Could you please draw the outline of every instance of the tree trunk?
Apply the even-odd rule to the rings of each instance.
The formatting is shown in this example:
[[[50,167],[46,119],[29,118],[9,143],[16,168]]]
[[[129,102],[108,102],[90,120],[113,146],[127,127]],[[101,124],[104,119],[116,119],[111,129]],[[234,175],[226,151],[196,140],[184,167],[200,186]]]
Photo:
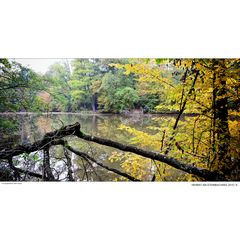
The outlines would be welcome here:
[[[51,170],[50,161],[49,147],[45,147],[43,151],[44,155],[43,160],[43,180],[55,181],[54,176]]]
[[[216,156],[213,162],[212,168],[220,173],[227,174],[231,168],[231,161],[229,148],[230,140],[230,135],[228,123],[228,106],[227,87],[225,75],[223,70],[223,73],[217,74],[215,79],[213,99],[214,104],[213,107],[213,118],[215,131],[213,132],[217,135],[212,137],[214,138],[216,137],[214,149],[216,150]],[[216,60],[218,61],[222,61],[224,60]]]
[[[97,111],[97,93],[95,93],[92,97],[92,111],[95,112]]]

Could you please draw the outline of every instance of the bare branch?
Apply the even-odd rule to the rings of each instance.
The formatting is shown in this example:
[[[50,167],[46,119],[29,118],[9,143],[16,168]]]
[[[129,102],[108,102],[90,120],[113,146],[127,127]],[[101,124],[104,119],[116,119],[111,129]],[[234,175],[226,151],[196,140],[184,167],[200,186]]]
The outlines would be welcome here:
[[[66,148],[64,146],[64,154],[66,158],[67,162],[66,164],[68,169],[68,177],[69,181],[74,181],[73,174],[72,166],[72,162],[70,157]]]
[[[210,181],[223,180],[221,181],[227,180],[223,177],[225,176],[220,175],[215,172],[212,172],[206,169],[199,168],[189,164],[184,163],[181,161],[171,157],[152,151],[149,151],[132,146],[123,144],[110,140],[88,135],[82,134],[81,138],[85,140],[95,142],[99,144],[107,146],[116,148],[123,151],[130,152],[137,154],[144,157],[148,158],[165,163],[175,168],[191,174],[193,174]]]
[[[49,147],[45,148],[44,147],[43,154],[44,152],[43,165],[43,180],[46,180],[55,181],[54,175],[53,175],[50,164],[50,160]]]
[[[19,174],[20,173],[24,173],[24,174],[34,177],[43,179],[41,178],[44,177],[40,174],[36,173],[26,170],[15,167],[11,158],[9,158],[8,161],[10,168],[15,171]]]
[[[64,145],[64,140],[60,139],[66,136],[73,135],[77,136],[78,138],[97,143],[103,145],[115,148],[123,151],[130,152],[134,153],[147,158],[161,162],[190,174],[193,174],[206,180],[213,181],[221,180],[222,181],[228,180],[222,175],[215,172],[212,172],[206,169],[199,168],[176,159],[153,151],[149,151],[129,145],[123,144],[107,139],[97,137],[84,134],[80,130],[80,123],[75,123],[75,124],[67,126],[56,131],[52,132],[46,134],[43,139],[31,145],[23,146],[19,146],[14,149],[10,149],[6,150],[7,149],[0,151],[0,159],[7,159],[7,157],[15,156],[21,154],[25,152],[28,153],[36,151],[40,149],[44,146],[59,145]]]
[[[105,165],[100,162],[99,162],[87,154],[83,152],[81,152],[75,149],[70,146],[66,146],[66,148],[74,153],[79,156],[87,160],[88,162],[89,160],[95,163],[103,168],[107,170],[115,173],[128,179],[132,181],[141,181],[137,179],[126,173],[120,171],[116,169],[109,167]]]

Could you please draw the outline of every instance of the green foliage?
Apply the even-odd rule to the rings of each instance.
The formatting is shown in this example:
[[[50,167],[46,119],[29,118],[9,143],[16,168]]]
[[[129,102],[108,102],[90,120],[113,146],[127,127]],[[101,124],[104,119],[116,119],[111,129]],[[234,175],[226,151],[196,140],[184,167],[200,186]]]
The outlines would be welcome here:
[[[231,172],[231,168],[239,163],[240,153],[239,148],[240,134],[239,130],[240,104],[239,92],[240,88],[239,77],[239,71],[240,63],[239,59],[91,59],[75,59],[72,63],[73,72],[68,62],[64,61],[53,64],[44,76],[39,76],[30,69],[25,67],[18,63],[5,59],[0,59],[0,111],[74,111],[89,110],[106,112],[119,113],[136,109],[141,109],[145,112],[176,112],[180,114],[158,121],[157,126],[149,126],[149,131],[129,127],[126,120],[125,125],[121,125],[119,131],[125,132],[132,135],[131,143],[141,147],[167,154],[183,162],[222,173]],[[149,161],[132,154],[120,154],[112,155],[113,162],[119,161],[121,168],[138,178],[145,180],[154,172],[158,180],[171,180],[174,176],[183,180],[192,180],[192,176],[182,174],[163,164],[158,163],[150,167]],[[15,127],[14,122],[0,121],[0,132],[9,131]],[[103,133],[109,133],[118,126],[107,126]],[[184,113],[195,113],[190,119]],[[31,160],[38,161],[37,155]]]
[[[156,110],[156,108],[159,104],[161,100],[161,97],[157,94],[147,94],[147,93],[139,97],[139,105],[142,106],[144,113],[148,113],[155,112]]]
[[[138,101],[138,94],[135,88],[135,84],[133,75],[126,76],[123,71],[116,68],[113,64],[116,63],[127,63],[127,59],[77,59],[73,61],[73,73],[71,79],[69,83],[71,87],[72,102],[74,110],[88,109],[92,109],[93,111],[100,110],[112,112],[117,112],[125,110],[134,108],[134,104]]]
[[[72,98],[70,90],[71,92],[71,87],[69,83],[71,75],[69,66],[67,61],[61,61],[63,62],[56,63],[51,66],[48,71],[44,76],[46,84],[48,87],[47,91],[50,95],[51,96],[51,100],[49,104],[49,108],[53,111],[71,111],[72,109],[72,103],[71,105]],[[44,102],[47,102],[46,98]]]
[[[15,130],[17,130],[18,126],[18,122],[15,120],[4,119],[0,118],[0,137],[3,132],[4,134],[7,133],[11,132]]]
[[[71,89],[71,94],[73,101],[73,107],[75,110],[86,109],[91,109],[91,107],[94,112],[96,109],[96,95],[98,91],[99,86],[102,75],[106,70],[100,59],[75,59],[73,62],[73,74],[70,83]]]
[[[100,107],[102,107],[104,111],[109,112],[120,112],[125,110],[129,110],[133,109],[135,104],[138,102],[139,98],[138,94],[135,88],[135,80],[133,75],[126,76],[122,70],[116,70],[114,73],[110,72],[105,74],[103,78],[102,77],[102,82],[101,86],[99,90],[99,103]]]
[[[6,59],[1,59],[0,62],[0,112],[9,111],[27,111],[31,110],[36,109],[36,103],[37,99],[36,96],[37,92],[42,88],[40,77],[30,69],[26,67],[24,67],[20,64],[16,62],[11,62]]]
[[[139,97],[136,90],[130,87],[125,87],[117,91],[115,95],[116,97],[117,104],[116,105],[116,109],[120,111],[120,112],[127,109],[128,110],[130,110],[134,108],[134,104],[138,103]]]
[[[143,61],[149,62],[146,65],[157,67],[156,63],[152,60],[130,59],[74,59],[71,63],[67,60],[63,60],[52,65],[44,76],[38,76],[29,69],[23,67],[19,64],[15,63],[14,72],[12,67],[13,63],[9,63],[5,58],[1,64],[13,75],[11,79],[17,79],[18,84],[14,85],[13,95],[9,98],[9,91],[7,96],[1,95],[2,99],[6,98],[4,106],[0,105],[0,110],[5,112],[7,108],[13,111],[62,111],[67,112],[88,110],[110,112],[120,112],[137,108],[141,108],[146,112],[156,112],[157,106],[161,103],[165,101],[164,90],[156,81],[149,81],[152,76],[149,76],[146,83],[138,81],[138,72],[134,72],[130,69],[121,69],[121,65],[133,66],[137,64],[140,66]],[[23,82],[25,76],[24,71],[28,71],[28,77],[32,80]],[[167,63],[164,59],[160,64]]]

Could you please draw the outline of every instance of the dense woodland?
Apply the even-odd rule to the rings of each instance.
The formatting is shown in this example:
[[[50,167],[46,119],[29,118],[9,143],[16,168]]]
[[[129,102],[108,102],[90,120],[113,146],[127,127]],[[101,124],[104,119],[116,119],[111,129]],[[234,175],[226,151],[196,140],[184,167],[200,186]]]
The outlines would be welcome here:
[[[13,132],[19,128],[19,122],[0,117],[0,180],[5,181],[55,181],[60,180],[55,172],[53,164],[54,152],[51,150],[57,146],[62,148],[66,176],[65,181],[79,181],[74,171],[72,153],[84,162],[82,167],[85,172],[81,180],[89,180],[86,173],[87,167],[91,168],[94,164],[103,169],[107,173],[114,173],[117,181],[166,181],[170,180],[181,181],[234,181],[240,179],[240,77],[240,59],[72,59],[63,59],[49,67],[48,71],[44,74],[37,73],[15,61],[10,59],[0,59],[0,111],[6,115],[10,113],[26,113],[33,112],[37,114],[57,112],[69,112],[97,115],[101,114],[140,115],[152,114],[157,116],[163,114],[175,114],[176,118],[156,120],[156,124],[148,126],[151,133],[131,127],[127,124],[122,123],[117,127],[122,134],[130,134],[131,138],[127,144],[96,136],[92,136],[82,131],[82,122],[68,125],[63,122],[61,127],[45,134],[43,138],[33,143],[21,144],[5,144]],[[111,147],[112,151],[108,159],[111,164],[95,158],[83,149],[73,147],[69,142],[69,135],[79,141],[93,142],[93,148],[99,145]],[[38,168],[23,168],[18,159],[40,162]],[[111,130],[110,125],[106,132]]]

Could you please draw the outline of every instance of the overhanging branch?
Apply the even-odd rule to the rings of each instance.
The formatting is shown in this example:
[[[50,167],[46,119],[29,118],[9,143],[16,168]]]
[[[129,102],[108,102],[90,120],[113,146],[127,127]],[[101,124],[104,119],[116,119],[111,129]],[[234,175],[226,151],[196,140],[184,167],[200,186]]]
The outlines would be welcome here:
[[[184,163],[179,160],[153,151],[149,151],[142,149],[129,145],[122,144],[111,140],[106,139],[88,135],[82,134],[81,138],[85,140],[94,142],[103,145],[116,148],[117,149],[128,152],[131,152],[144,157],[167,164],[175,168],[183,171],[190,174],[193,174],[200,177],[206,179],[204,180],[214,181],[219,180],[217,181],[222,181],[226,180],[223,176],[218,174],[214,172],[212,172],[206,169],[202,169],[189,164]]]
[[[31,145],[23,146],[19,146],[14,149],[3,149],[0,153],[0,159],[8,159],[9,157],[16,156],[25,152],[28,153],[40,150],[47,146],[56,145],[60,145],[64,144],[64,140],[60,139],[66,136],[72,135],[76,136],[81,139],[88,141],[94,142],[99,144],[115,148],[123,151],[135,153],[136,154],[157,161],[161,162],[190,174],[193,174],[206,180],[211,181],[226,181],[226,178],[222,175],[215,173],[217,172],[212,172],[206,169],[199,168],[189,164],[184,163],[180,160],[155,152],[142,149],[129,145],[119,143],[111,140],[93,136],[87,135],[80,131],[80,123],[74,123],[76,124],[66,126],[60,129],[53,132],[47,133],[42,140],[36,142]]]
[[[89,160],[95,163],[101,167],[107,170],[115,173],[128,179],[132,181],[139,181],[141,180],[137,179],[130,175],[126,173],[120,171],[114,168],[109,167],[98,161],[93,158],[87,154],[83,152],[81,152],[77,150],[66,144],[66,146],[65,146],[68,150],[85,159],[89,161]]]

